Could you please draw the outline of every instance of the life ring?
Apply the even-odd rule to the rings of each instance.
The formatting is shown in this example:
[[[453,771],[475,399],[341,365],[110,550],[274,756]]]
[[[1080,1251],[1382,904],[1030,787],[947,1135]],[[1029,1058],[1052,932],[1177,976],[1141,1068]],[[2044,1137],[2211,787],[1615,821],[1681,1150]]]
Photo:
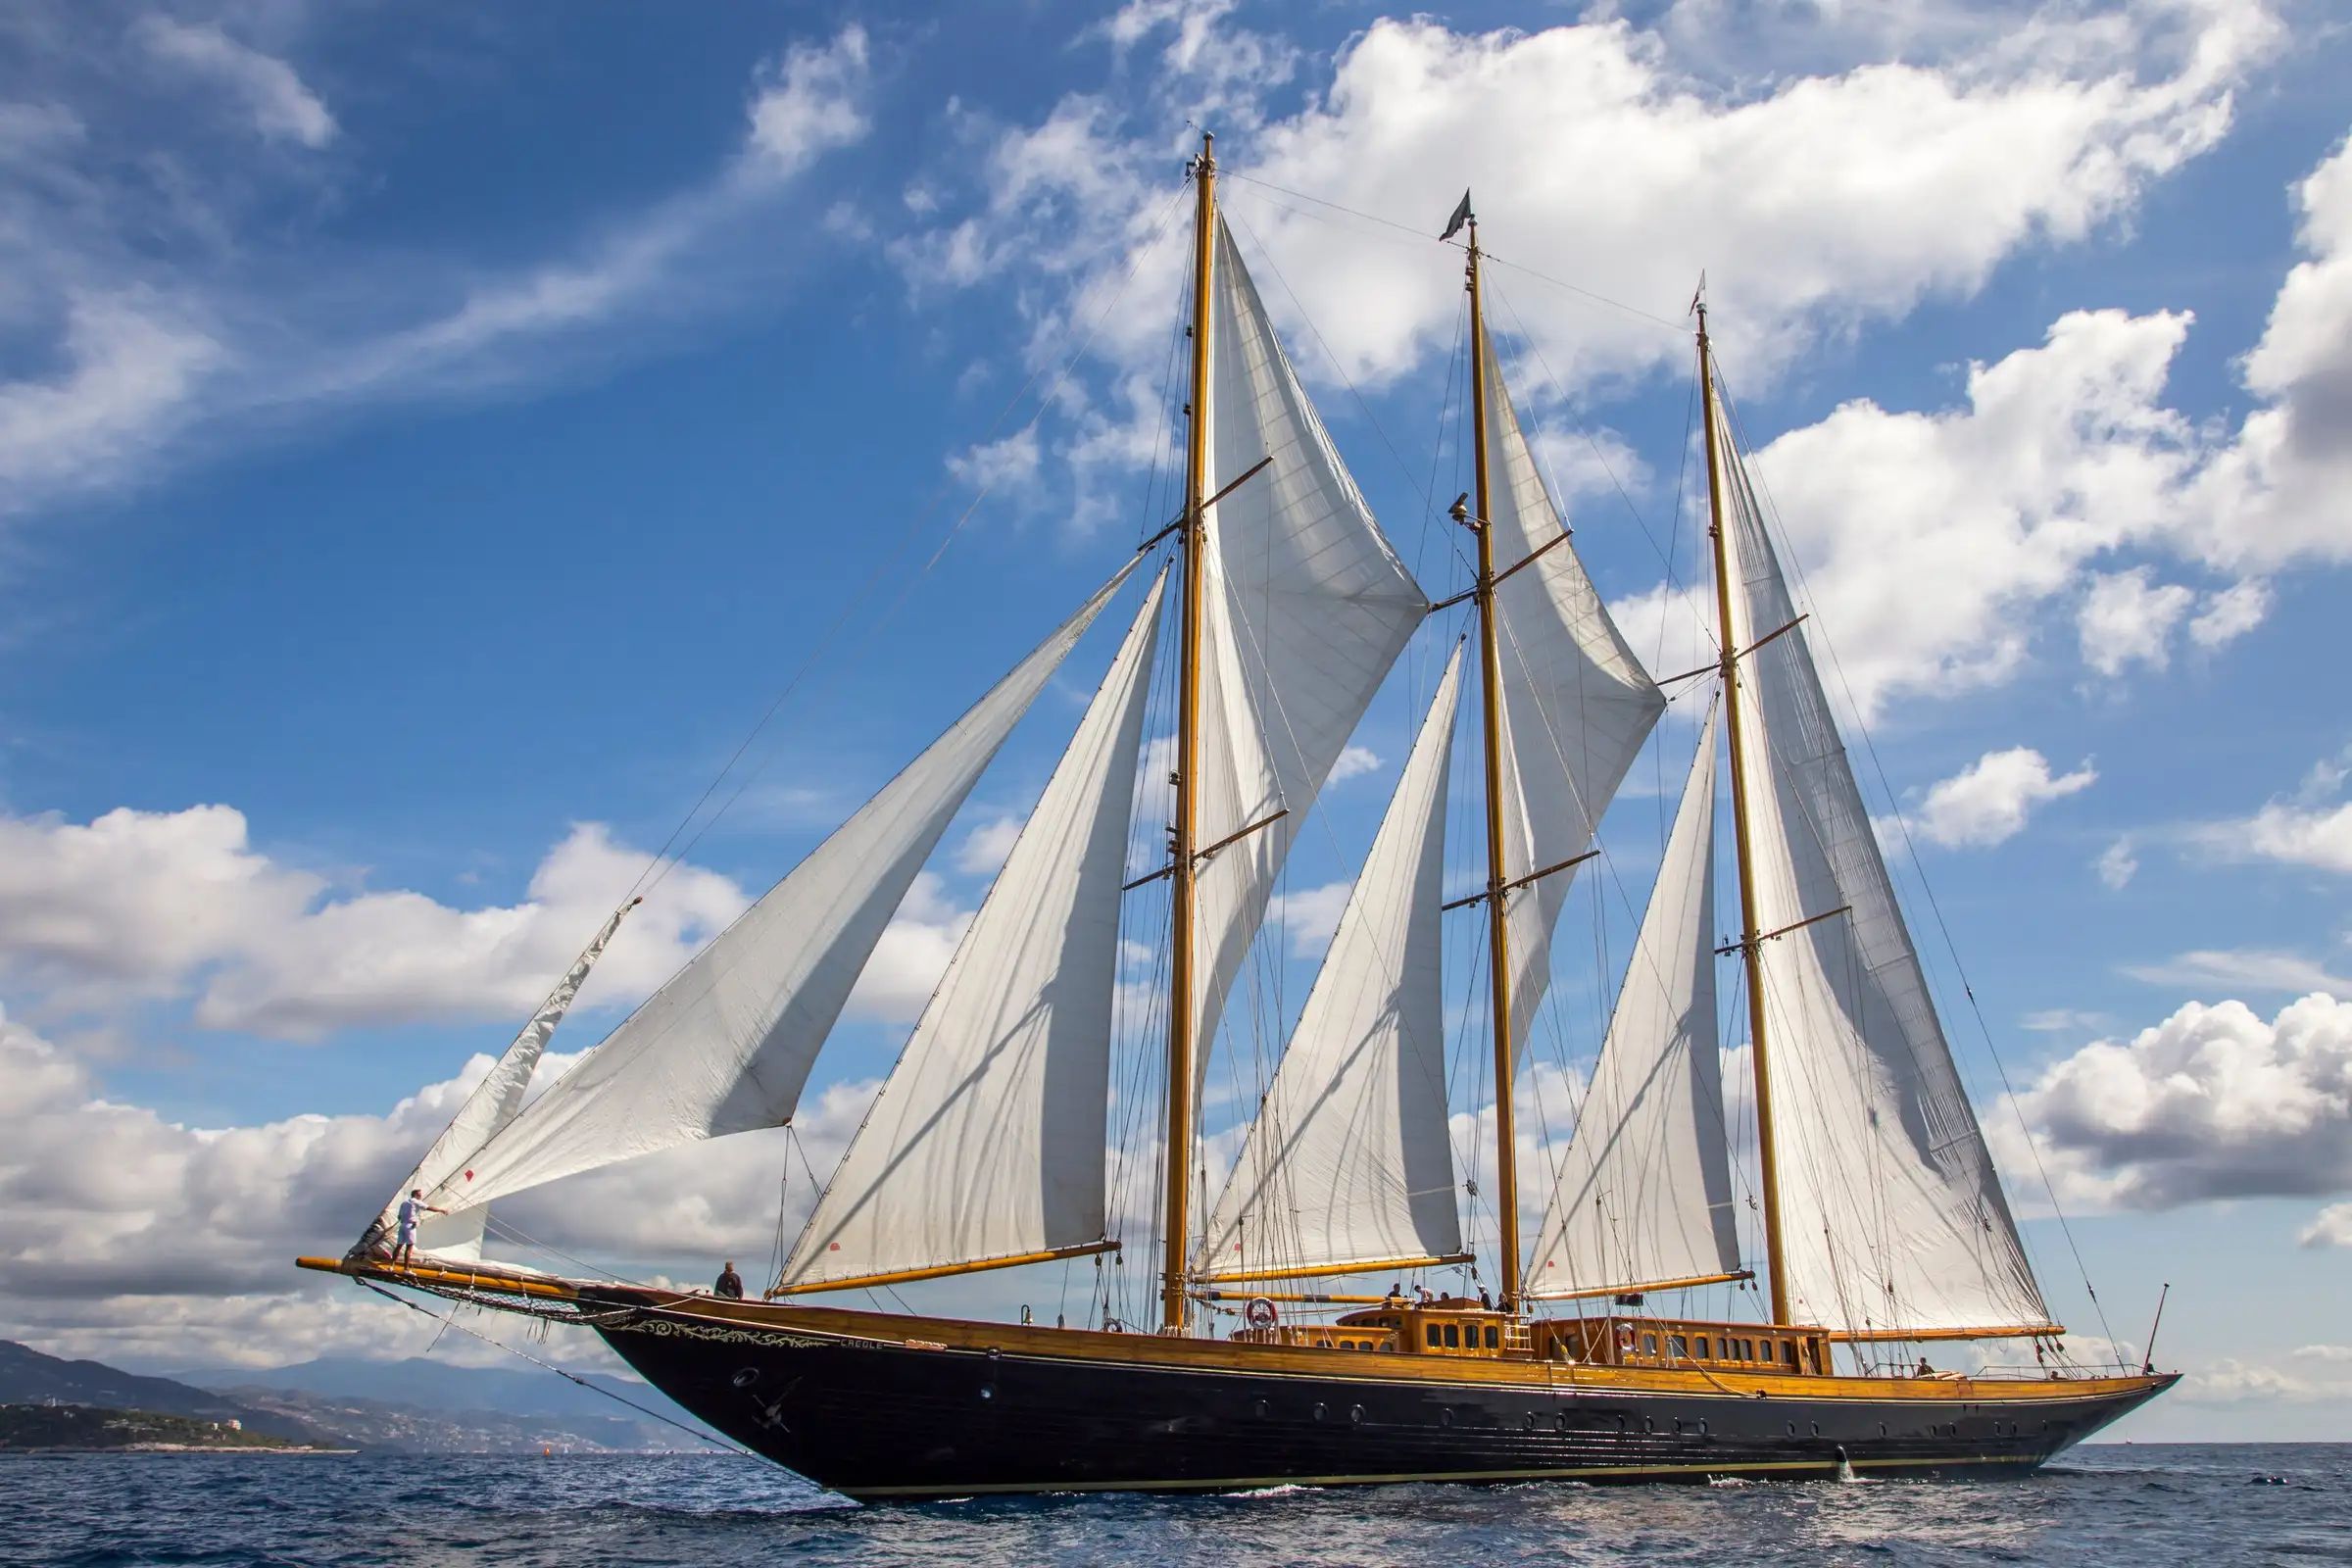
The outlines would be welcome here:
[[[1264,1297],[1250,1298],[1244,1309],[1245,1321],[1250,1329],[1261,1332],[1273,1329],[1278,1321],[1278,1311],[1274,1301]]]

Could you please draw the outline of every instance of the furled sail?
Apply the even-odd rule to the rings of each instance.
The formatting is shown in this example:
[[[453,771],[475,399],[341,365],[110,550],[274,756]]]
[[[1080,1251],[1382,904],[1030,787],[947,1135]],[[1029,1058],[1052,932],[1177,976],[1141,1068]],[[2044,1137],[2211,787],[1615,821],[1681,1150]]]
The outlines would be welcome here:
[[[1198,871],[1196,919],[1202,959],[1196,969],[1196,1037],[1205,1045],[1214,1033],[1226,995],[1263,918],[1272,885],[1311,804],[1388,671],[1427,611],[1427,602],[1383,536],[1283,352],[1232,238],[1220,221],[1213,278],[1208,495],[1214,495],[1270,458],[1271,464],[1207,510],[1200,663],[1201,742],[1197,763],[1197,842],[1205,845],[1256,828],[1219,851]]]
[[[1512,406],[1496,355],[1485,352],[1487,442],[1497,479],[1491,498],[1501,738],[1502,814],[1506,868],[1512,877],[1531,875],[1585,854],[1627,770],[1664,709],[1665,700],[1625,642],[1569,543]],[[1550,979],[1552,937],[1575,873],[1559,870],[1510,893],[1507,913],[1513,1049],[1523,1054],[1533,1019]]]
[[[1284,1056],[1208,1225],[1197,1271],[1208,1279],[1331,1272],[1450,1257],[1462,1251],[1458,1202],[1448,1133],[1441,965],[1445,814],[1461,657],[1450,660]]]
[[[372,1234],[390,1234],[399,1204],[411,1191],[422,1191],[426,1204],[452,1211],[421,1216],[416,1232],[419,1250],[449,1258],[479,1259],[488,1216],[486,1204],[458,1208],[454,1201],[469,1189],[476,1173],[466,1158],[514,1118],[548,1042],[625,916],[641,900],[633,899],[614,910],[492,1068],[462,1104],[456,1116],[386,1203]]]
[[[1735,643],[1740,647],[1740,725],[1761,950],[1766,1052],[1780,1177],[1780,1227],[1792,1319],[1849,1329],[2016,1327],[2045,1324],[2049,1318],[1944,1036],[1806,641],[1774,550],[1726,421],[1721,423]]]
[[[1102,1242],[1105,1233],[1104,1144],[1117,940],[1128,828],[1164,573],[1148,597],[1094,700],[908,1041],[782,1270],[781,1291],[993,1262],[1031,1261]]]
[[[712,1137],[789,1121],[812,1062],[889,920],[978,777],[1057,666],[1135,565],[1131,562],[941,737],[688,963],[602,1043],[465,1163],[476,1173],[464,1201],[468,1206],[575,1173]]]
[[[1710,710],[1609,1027],[1528,1270],[1532,1297],[1560,1296],[1722,1279],[1740,1268],[1717,1027],[1714,877],[1717,719]]]

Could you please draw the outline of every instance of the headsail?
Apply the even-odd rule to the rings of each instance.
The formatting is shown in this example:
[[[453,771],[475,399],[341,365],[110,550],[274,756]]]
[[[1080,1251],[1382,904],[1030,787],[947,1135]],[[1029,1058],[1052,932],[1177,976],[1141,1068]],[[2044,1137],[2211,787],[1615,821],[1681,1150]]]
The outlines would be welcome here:
[[[1032,1261],[1102,1242],[1105,1226],[1104,1147],[1116,952],[1127,833],[1164,574],[1155,582],[1085,716],[901,1055],[782,1270],[781,1291],[995,1262]]]
[[[1599,820],[1666,704],[1663,696],[1630,650],[1573,550],[1515,414],[1495,354],[1485,352],[1488,448],[1499,478],[1489,504],[1497,582],[1494,592],[1498,652],[1503,829],[1506,866],[1517,877],[1537,873],[1587,852]],[[1574,872],[1545,874],[1509,895],[1507,918],[1513,1047],[1520,1054],[1550,977],[1552,938]]]
[[[462,1104],[456,1116],[386,1203],[369,1235],[390,1235],[400,1203],[411,1191],[423,1191],[425,1203],[451,1212],[419,1216],[416,1242],[420,1250],[448,1257],[478,1260],[488,1219],[487,1205],[457,1206],[476,1177],[466,1158],[514,1118],[548,1042],[571,1004],[585,979],[626,915],[642,901],[634,898],[613,911],[510,1046]]]
[[[1458,648],[1446,671],[1292,1038],[1209,1225],[1197,1273],[1208,1279],[1377,1268],[1460,1254],[1459,1207],[1448,1134],[1441,967],[1445,816],[1451,744],[1462,660]]]
[[[1197,831],[1203,845],[1256,827],[1216,853],[1199,871],[1197,929],[1202,955],[1194,989],[1199,1042],[1212,1038],[1227,993],[1263,918],[1275,878],[1309,808],[1359,719],[1428,607],[1423,595],[1387,543],[1295,374],[1228,231],[1220,220],[1214,264],[1208,493],[1214,495],[1270,458],[1271,464],[1208,509],[1201,660],[1202,703]],[[1205,1072],[1208,1052],[1196,1051],[1196,1071]]]
[[[466,1162],[476,1174],[465,1200],[468,1206],[571,1174],[700,1140],[783,1123],[791,1117],[812,1061],[893,913],[980,774],[1060,662],[1136,564],[1131,562],[941,737],[694,958],[592,1052]]]
[[[1761,514],[1721,416],[1734,632],[1743,698],[1740,714],[1757,909],[1768,1072],[1779,1155],[1782,1242],[1792,1320],[1856,1330],[2027,1327],[2049,1319],[1942,1030]]]
[[[1529,1295],[1548,1297],[1718,1280],[1739,1271],[1739,1250],[1718,1043],[1714,907],[1717,714],[1710,710],[1603,1046],[1531,1261]]]

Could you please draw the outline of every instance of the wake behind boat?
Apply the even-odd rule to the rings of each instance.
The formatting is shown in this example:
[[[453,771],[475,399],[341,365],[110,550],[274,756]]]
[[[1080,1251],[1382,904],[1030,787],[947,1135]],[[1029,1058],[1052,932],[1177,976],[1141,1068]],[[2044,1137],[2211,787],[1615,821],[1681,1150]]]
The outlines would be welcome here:
[[[400,1190],[426,1195],[414,1256],[395,1255],[397,1197],[350,1255],[303,1264],[594,1330],[662,1390],[742,1445],[853,1496],[1559,1477],[1614,1480],[2030,1470],[2171,1385],[2150,1369],[2092,1375],[2069,1361],[1964,1091],[1719,393],[1702,306],[1696,339],[1711,518],[1717,660],[1664,684],[1706,711],[1698,749],[1575,1134],[1525,1249],[1513,1096],[1568,891],[1605,809],[1670,701],[1613,624],[1544,486],[1487,334],[1477,224],[1465,202],[1470,412],[1475,490],[1453,509],[1477,563],[1468,586],[1433,605],[1383,536],[1286,356],[1217,207],[1212,144],[1196,161],[1187,500],[1182,512],[949,730],[567,1073],[527,1103],[523,1094],[554,1027],[625,910],[617,911]],[[869,954],[999,748],[1102,611],[1157,562],[1107,672],[898,1061],[762,1301],[536,1273],[480,1259],[488,1204],[564,1176],[711,1137],[785,1124]],[[1222,1193],[1197,1204],[1198,1116],[1209,1050],[1298,829],[1376,693],[1422,624],[1461,605],[1470,617]],[[1164,1061],[1155,1331],[1129,1331],[1101,1297],[1086,1328],[808,1305],[808,1297],[1114,1252],[1106,1140],[1120,950],[1159,931],[1131,907],[1164,890]],[[1480,920],[1495,1119],[1494,1294],[1314,1294],[1298,1283],[1370,1274],[1416,1279],[1474,1261],[1448,1116],[1442,929],[1453,907]],[[1737,1224],[1743,1172],[1727,1130],[1716,964],[1738,958],[1756,1118],[1756,1317],[1658,1313],[1650,1297],[1752,1281]],[[1177,685],[1165,859],[1129,864],[1149,697],[1165,659]],[[1446,794],[1464,687],[1475,688],[1481,813],[1475,892],[1446,898]],[[2032,1342],[2033,1371],[1934,1375],[1904,1348],[1982,1339]],[[1718,736],[1727,753],[1740,934],[1716,940]],[[1219,1338],[1210,1326],[1238,1300],[1246,1326]]]

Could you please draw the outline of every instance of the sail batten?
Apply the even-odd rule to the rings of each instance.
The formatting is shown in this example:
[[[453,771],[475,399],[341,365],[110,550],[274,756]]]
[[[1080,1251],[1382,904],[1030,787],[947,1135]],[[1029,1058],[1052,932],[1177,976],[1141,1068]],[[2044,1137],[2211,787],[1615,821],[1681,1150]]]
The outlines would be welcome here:
[[[1772,543],[1726,420],[1718,410],[1715,438],[1727,455],[1724,513],[1731,633],[1743,699],[1737,718],[1749,764],[1740,795],[1750,826],[1754,930],[1779,933],[1754,946],[1767,1076],[1779,1160],[1778,1226],[1790,1318],[1872,1335],[2047,1325],[2049,1316],[1956,1067]]]
[[[1740,1270],[1722,1092],[1713,937],[1717,711],[1709,710],[1609,1027],[1531,1262],[1529,1295],[1560,1299],[1644,1289],[1641,1282],[1729,1281]],[[1608,1281],[1638,1282],[1604,1290]]]
[[[1459,649],[1448,662],[1280,1065],[1208,1225],[1196,1269],[1201,1280],[1297,1277],[1454,1256],[1461,1251],[1461,1234],[1447,1120],[1441,965],[1445,808],[1462,661]]]
[[[1105,1250],[1104,1143],[1116,950],[1128,827],[1165,572],[1152,588],[1076,732],[781,1273],[778,1294],[931,1277]]]
[[[982,772],[1059,664],[1138,564],[1131,561],[949,729],[567,1072],[465,1161],[475,1175],[462,1200],[466,1207],[576,1173],[706,1139],[788,1122],[815,1057],[895,911]]]

